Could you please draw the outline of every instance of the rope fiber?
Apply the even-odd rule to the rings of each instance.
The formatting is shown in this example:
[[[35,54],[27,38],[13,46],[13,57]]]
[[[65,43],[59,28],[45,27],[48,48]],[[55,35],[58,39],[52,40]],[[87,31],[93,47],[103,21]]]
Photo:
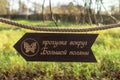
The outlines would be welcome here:
[[[104,30],[113,28],[117,28],[120,27],[120,23],[107,25],[100,26],[89,28],[60,28],[56,27],[56,28],[45,27],[31,26],[23,24],[21,24],[11,20],[3,18],[0,18],[0,22],[12,25],[22,28],[33,30],[40,31],[54,32],[89,32],[93,31]]]

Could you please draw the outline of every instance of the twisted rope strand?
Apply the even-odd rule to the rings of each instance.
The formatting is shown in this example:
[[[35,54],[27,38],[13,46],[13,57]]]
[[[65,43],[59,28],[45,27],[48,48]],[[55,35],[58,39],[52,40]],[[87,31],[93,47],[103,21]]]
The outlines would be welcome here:
[[[93,31],[104,30],[113,28],[117,28],[120,27],[120,23],[116,24],[112,24],[108,25],[99,26],[92,28],[60,28],[56,27],[56,28],[45,27],[31,26],[23,24],[17,23],[17,22],[2,18],[0,18],[0,22],[12,25],[23,28],[32,30],[41,31],[54,32],[89,32]]]

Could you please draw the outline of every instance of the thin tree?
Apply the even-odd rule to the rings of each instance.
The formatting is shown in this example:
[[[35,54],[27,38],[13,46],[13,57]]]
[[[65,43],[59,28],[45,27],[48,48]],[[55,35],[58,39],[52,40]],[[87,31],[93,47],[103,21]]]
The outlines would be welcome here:
[[[97,16],[101,18],[99,19],[97,17],[96,21],[98,19],[97,24],[98,22],[101,23],[103,22],[103,18],[101,14],[101,6],[102,8],[100,0],[96,0],[97,12]]]
[[[84,14],[82,15],[83,17],[82,22],[84,25],[85,21],[86,11],[86,4],[87,6],[86,0],[83,0],[84,5],[84,9],[83,10]]]
[[[83,18],[83,22],[84,24],[86,20],[86,16],[88,16],[88,23],[91,24],[92,24],[91,13],[91,8],[92,0],[83,0],[84,4],[84,13]]]
[[[55,24],[57,26],[58,26],[57,22],[54,17],[53,15],[51,3],[51,0],[49,0],[50,12],[50,17]]]
[[[113,19],[116,23],[119,22],[117,19],[108,12],[103,3],[103,0],[100,0],[101,4],[106,12],[107,12],[108,16],[112,17],[110,18]]]
[[[92,4],[92,0],[89,0],[89,3],[87,11],[88,16],[89,20],[89,23],[92,24],[92,18],[91,20],[92,10],[91,6]]]
[[[19,2],[19,11],[20,13],[22,9],[21,0],[19,0],[18,4]]]
[[[25,16],[27,17],[24,18],[28,19],[29,15],[29,8],[30,7],[26,6],[26,12]],[[29,0],[27,0],[28,5],[29,4]]]
[[[42,19],[44,23],[44,8],[45,0],[43,0],[42,7]]]

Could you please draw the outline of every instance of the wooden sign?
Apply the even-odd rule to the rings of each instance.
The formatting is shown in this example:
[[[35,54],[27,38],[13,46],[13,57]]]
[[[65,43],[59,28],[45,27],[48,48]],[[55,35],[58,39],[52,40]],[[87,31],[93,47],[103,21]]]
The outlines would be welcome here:
[[[23,58],[28,61],[48,61],[65,62],[96,62],[96,60],[92,52],[91,47],[98,35],[99,34],[88,34],[66,33],[26,33],[14,46],[16,50],[20,53]]]

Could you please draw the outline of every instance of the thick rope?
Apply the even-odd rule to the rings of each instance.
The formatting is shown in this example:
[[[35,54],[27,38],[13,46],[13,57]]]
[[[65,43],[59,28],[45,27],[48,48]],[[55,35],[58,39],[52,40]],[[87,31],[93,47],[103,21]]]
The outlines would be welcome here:
[[[54,32],[88,32],[93,31],[104,30],[114,28],[120,27],[120,23],[116,24],[105,25],[91,28],[61,28],[55,27],[57,28],[43,27],[31,26],[23,24],[18,23],[7,19],[1,18],[0,17],[0,22],[12,25],[23,28],[32,30],[41,31]]]

